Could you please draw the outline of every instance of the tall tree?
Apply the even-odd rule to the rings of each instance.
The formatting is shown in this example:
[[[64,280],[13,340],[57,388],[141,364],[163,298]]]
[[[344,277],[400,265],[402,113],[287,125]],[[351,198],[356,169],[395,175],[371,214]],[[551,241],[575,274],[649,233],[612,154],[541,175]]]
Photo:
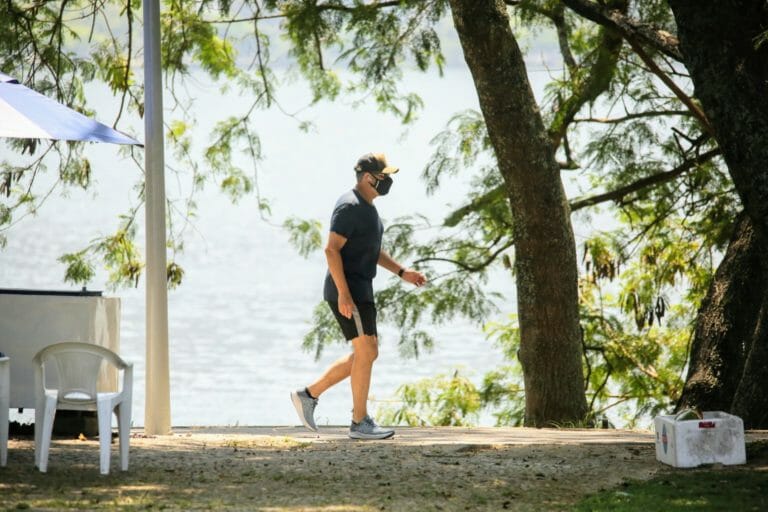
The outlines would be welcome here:
[[[713,279],[696,320],[688,375],[678,407],[695,406],[707,409],[724,409],[740,414],[751,427],[765,427],[768,423],[765,394],[761,389],[766,379],[765,369],[768,365],[768,336],[764,329],[764,290],[759,285],[765,278],[764,264],[758,255],[762,252],[768,224],[768,176],[764,164],[768,155],[768,108],[764,99],[768,90],[768,47],[764,46],[768,6],[761,0],[729,2],[668,0],[676,22],[676,34],[589,0],[563,0],[569,7],[582,16],[620,32],[651,69],[660,70],[648,56],[647,48],[685,64],[690,74],[699,103],[685,103],[699,120],[705,132],[716,140],[746,214],[738,218],[724,258]]]
[[[695,86],[696,94],[709,118],[735,186],[747,214],[740,222],[699,315],[690,368],[681,404],[729,410],[743,417],[747,426],[753,428],[768,428],[768,396],[764,389],[768,376],[768,317],[768,294],[764,285],[768,276],[764,257],[768,235],[768,101],[768,45],[762,44],[768,24],[768,4],[762,0],[749,0],[729,2],[668,0],[677,22],[681,50]]]
[[[582,352],[578,305],[578,274],[570,210],[565,196],[553,147],[542,119],[528,79],[522,54],[512,31],[504,2],[500,0],[451,0],[452,13],[467,63],[473,76],[485,122],[512,211],[516,282],[521,345],[519,356],[523,367],[526,395],[525,425],[542,426],[581,421],[587,413],[581,362]]]

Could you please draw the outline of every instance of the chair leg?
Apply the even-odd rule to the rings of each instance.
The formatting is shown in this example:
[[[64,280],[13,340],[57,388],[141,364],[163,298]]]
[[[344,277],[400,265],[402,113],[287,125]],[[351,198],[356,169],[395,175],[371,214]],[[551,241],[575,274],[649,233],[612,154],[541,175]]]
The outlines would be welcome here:
[[[129,459],[130,426],[130,408],[124,403],[122,403],[117,406],[116,411],[118,422],[119,439],[120,449],[120,455],[121,471],[128,471]]]
[[[10,390],[9,367],[8,360],[4,358],[0,365],[0,467],[6,466],[7,461],[9,417],[9,406]]]
[[[97,412],[99,428],[100,448],[100,472],[103,476],[109,474],[110,464],[111,440],[112,431],[111,427],[112,413],[111,404],[109,400],[98,401],[98,410]]]
[[[38,465],[39,470],[43,473],[47,472],[47,466],[51,442],[53,426],[56,412],[57,398],[48,396],[45,401],[40,436],[40,445]],[[36,430],[38,425],[36,422]]]
[[[43,426],[43,422],[45,407],[45,400],[40,400],[39,397],[36,401],[35,409],[34,432],[34,465],[39,468],[40,464],[40,454]]]
[[[8,404],[0,404],[0,467],[6,466],[7,460],[9,420],[9,413]]]

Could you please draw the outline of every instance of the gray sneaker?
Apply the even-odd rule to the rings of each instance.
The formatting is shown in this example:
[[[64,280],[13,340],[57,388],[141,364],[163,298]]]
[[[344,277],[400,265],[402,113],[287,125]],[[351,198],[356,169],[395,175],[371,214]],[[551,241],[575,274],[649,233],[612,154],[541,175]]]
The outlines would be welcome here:
[[[396,432],[392,429],[386,429],[378,426],[372,418],[366,415],[359,423],[351,422],[349,433],[349,437],[353,439],[386,439],[393,436]]]
[[[317,427],[314,420],[314,412],[316,405],[317,407],[318,400],[310,397],[306,390],[291,391],[291,399],[300,419],[305,427],[313,431],[317,432]]]

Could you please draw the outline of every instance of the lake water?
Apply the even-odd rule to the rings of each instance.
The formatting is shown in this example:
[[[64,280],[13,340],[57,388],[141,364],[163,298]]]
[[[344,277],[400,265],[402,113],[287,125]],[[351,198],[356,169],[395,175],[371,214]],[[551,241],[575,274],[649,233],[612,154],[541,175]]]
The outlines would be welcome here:
[[[289,244],[285,232],[261,220],[253,196],[233,205],[211,186],[199,197],[200,213],[185,238],[185,251],[177,259],[187,272],[182,287],[169,293],[172,425],[275,425],[298,424],[288,392],[313,381],[330,362],[348,351],[342,344],[328,347],[319,361],[301,349],[301,339],[309,329],[312,310],[320,300],[326,262],[321,252],[303,260]],[[427,197],[419,177],[432,151],[429,142],[455,112],[478,105],[470,74],[462,67],[448,69],[445,78],[409,74],[403,86],[422,94],[427,104],[418,121],[407,129],[369,104],[354,109],[348,101],[317,105],[300,115],[314,122],[316,129],[307,134],[298,129],[297,122],[276,110],[254,114],[266,158],[258,167],[261,193],[271,201],[275,223],[289,216],[320,219],[325,232],[334,200],[353,185],[352,166],[358,156],[369,151],[385,151],[391,163],[401,167],[390,195],[375,202],[384,221],[403,215],[421,213],[438,222],[453,207],[462,204],[467,178],[447,183],[433,196]],[[0,252],[0,287],[68,289],[62,282],[65,267],[55,260],[61,254],[81,249],[90,239],[113,232],[119,214],[129,209],[140,173],[130,161],[119,159],[115,146],[88,146],[97,185],[89,192],[70,190],[67,198],[53,196],[36,215],[25,218],[9,234],[8,248]],[[485,338],[479,326],[459,319],[449,325],[428,327],[438,342],[435,351],[409,361],[398,356],[395,328],[383,324],[381,354],[374,367],[371,395],[377,400],[390,399],[399,385],[461,367],[479,384],[484,372],[503,362],[500,351]],[[144,424],[144,287],[109,292],[122,300],[121,355],[135,363],[134,425]],[[192,86],[198,120],[193,136],[202,141],[215,120],[241,111],[248,99],[221,95],[216,87]],[[352,403],[347,381],[326,392],[317,411],[318,424],[347,424]],[[488,286],[503,293],[499,318],[514,310],[513,282],[499,273]],[[104,91],[91,91],[101,120],[109,122],[116,105]],[[299,107],[307,94],[296,84],[283,90],[283,105],[288,111]],[[168,173],[168,196],[178,198],[186,187],[183,167],[181,177]],[[101,271],[89,289],[104,289],[106,277]],[[381,287],[389,276],[380,274],[374,285]],[[494,419],[486,414],[479,423],[490,426]],[[543,84],[534,77],[534,87],[539,95]],[[252,168],[243,155],[243,169]],[[179,169],[168,154],[169,163]]]

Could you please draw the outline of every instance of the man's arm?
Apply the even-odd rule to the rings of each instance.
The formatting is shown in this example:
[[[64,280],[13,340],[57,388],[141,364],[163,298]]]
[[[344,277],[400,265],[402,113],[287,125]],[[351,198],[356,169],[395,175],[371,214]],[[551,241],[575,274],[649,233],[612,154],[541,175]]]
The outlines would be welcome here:
[[[398,274],[404,280],[417,286],[421,286],[427,282],[426,277],[419,272],[405,267],[396,261],[385,251],[381,249],[377,264],[395,274]],[[401,269],[404,271],[400,274]]]
[[[338,306],[340,313],[347,318],[351,318],[354,307],[354,303],[351,296],[344,272],[343,263],[340,252],[347,241],[346,237],[332,231],[329,234],[328,241],[324,252],[327,260],[329,271],[338,291]]]

